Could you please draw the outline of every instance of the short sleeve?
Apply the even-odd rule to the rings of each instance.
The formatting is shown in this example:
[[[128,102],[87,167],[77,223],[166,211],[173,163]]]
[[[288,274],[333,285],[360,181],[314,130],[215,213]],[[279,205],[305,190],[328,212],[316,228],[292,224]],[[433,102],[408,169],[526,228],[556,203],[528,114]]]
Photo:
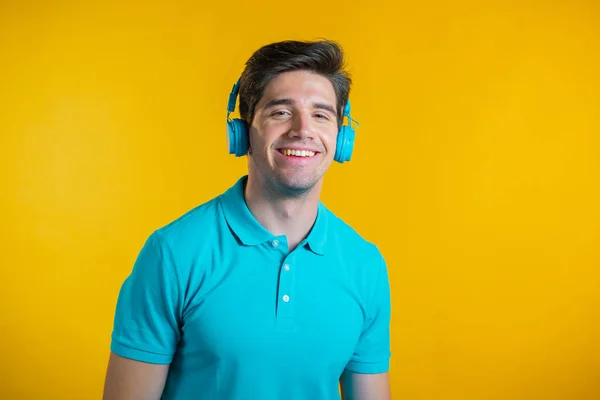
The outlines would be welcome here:
[[[167,250],[156,231],[146,241],[135,262],[132,271],[121,286],[117,302],[111,339],[111,351],[123,357],[145,362],[159,364],[167,364],[171,362],[180,336],[179,311],[181,302],[180,297],[180,284],[171,255]]]
[[[346,367],[347,370],[357,373],[370,374],[383,373],[389,371],[389,361],[391,356],[390,343],[390,329],[391,309],[390,288],[387,268],[384,258],[379,253],[377,267],[373,269],[374,273],[373,281],[376,283],[369,286],[372,288],[370,298],[371,300],[367,306],[367,316],[365,320],[360,338],[353,355]]]

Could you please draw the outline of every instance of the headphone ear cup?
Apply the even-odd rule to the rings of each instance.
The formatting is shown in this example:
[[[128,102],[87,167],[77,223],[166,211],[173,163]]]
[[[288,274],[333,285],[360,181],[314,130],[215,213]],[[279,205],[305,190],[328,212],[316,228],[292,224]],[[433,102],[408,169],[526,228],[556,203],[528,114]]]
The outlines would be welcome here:
[[[350,161],[354,145],[355,133],[354,129],[349,126],[342,126],[337,136],[336,146],[336,150],[334,158],[335,161],[342,163],[346,161]]]
[[[238,157],[245,155],[247,153],[249,144],[248,141],[248,133],[247,126],[245,121],[241,119],[233,119],[227,122],[227,130],[228,146],[229,154],[234,154]]]

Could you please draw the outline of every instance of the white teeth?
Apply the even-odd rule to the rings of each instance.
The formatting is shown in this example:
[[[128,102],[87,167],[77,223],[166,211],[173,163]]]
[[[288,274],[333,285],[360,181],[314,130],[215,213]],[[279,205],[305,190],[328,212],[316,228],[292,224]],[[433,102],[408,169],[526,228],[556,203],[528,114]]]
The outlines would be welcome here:
[[[285,155],[289,156],[306,157],[311,157],[315,155],[315,152],[306,150],[300,150],[284,149],[280,151]]]

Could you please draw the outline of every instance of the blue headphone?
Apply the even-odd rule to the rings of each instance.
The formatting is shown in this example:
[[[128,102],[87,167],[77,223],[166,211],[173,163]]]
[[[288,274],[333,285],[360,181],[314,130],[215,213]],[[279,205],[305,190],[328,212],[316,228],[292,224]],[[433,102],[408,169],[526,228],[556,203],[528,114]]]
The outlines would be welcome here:
[[[239,91],[240,78],[234,85],[229,96],[227,111],[227,134],[229,154],[233,154],[237,157],[243,156],[247,153],[249,145],[247,123],[241,119],[231,119],[230,114],[234,111]],[[344,109],[343,117],[347,117],[348,125],[342,125],[338,133],[336,143],[336,151],[334,156],[334,160],[341,163],[346,161],[350,161],[354,145],[355,133],[355,129],[351,127],[351,122],[359,123],[351,118],[350,113],[351,108],[349,99]]]

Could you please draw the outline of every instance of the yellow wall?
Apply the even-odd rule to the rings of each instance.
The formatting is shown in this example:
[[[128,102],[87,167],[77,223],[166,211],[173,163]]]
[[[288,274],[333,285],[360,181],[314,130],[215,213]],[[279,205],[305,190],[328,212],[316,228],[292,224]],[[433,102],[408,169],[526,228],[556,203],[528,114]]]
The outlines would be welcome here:
[[[376,241],[388,259],[393,293],[393,392],[395,399],[478,400],[580,400],[600,398],[600,5],[595,1],[513,2],[513,6],[479,2],[359,2],[355,5],[309,0],[297,3],[230,1],[203,3],[140,2],[123,5],[4,1],[0,7],[0,75],[1,281],[0,399],[99,399],[101,394],[117,293],[148,233],[227,188],[245,171],[245,161],[226,154],[225,111],[227,96],[247,57],[256,48],[274,39],[328,37],[344,45],[355,81],[352,94],[354,117],[361,122],[353,162],[331,168],[323,200],[369,239]]]

